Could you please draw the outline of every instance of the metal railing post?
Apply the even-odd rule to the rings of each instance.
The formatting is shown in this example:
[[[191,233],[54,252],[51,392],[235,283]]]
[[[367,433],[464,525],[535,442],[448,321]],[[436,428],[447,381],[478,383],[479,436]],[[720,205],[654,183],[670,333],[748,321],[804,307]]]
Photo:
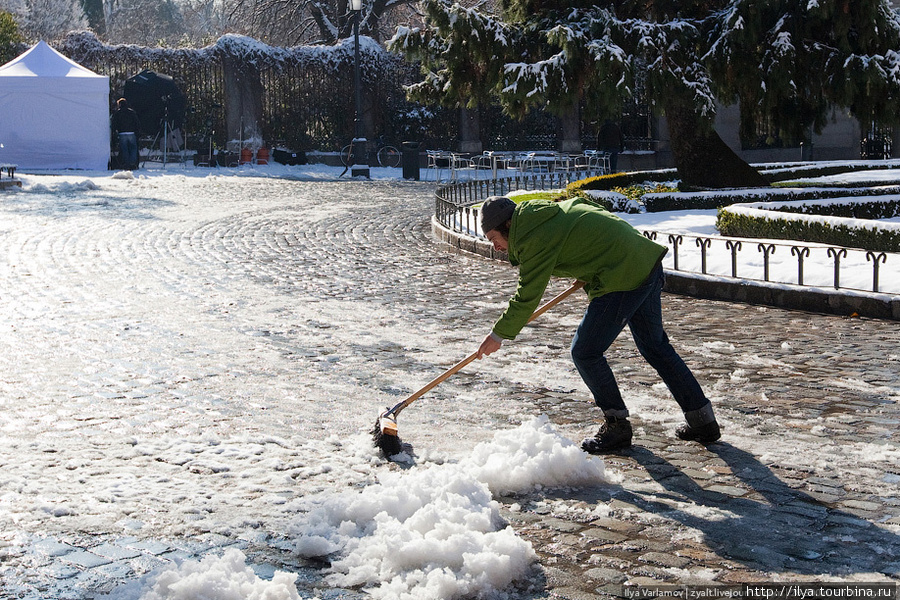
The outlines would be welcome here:
[[[840,286],[839,282],[840,280],[840,259],[847,256],[847,250],[844,248],[829,247],[827,252],[828,256],[833,257],[834,261],[834,288],[839,290]]]

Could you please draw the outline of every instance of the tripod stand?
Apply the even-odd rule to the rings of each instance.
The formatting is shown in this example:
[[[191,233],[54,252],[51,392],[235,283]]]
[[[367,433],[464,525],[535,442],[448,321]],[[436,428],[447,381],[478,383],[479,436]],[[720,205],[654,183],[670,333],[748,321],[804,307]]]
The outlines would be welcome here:
[[[180,130],[171,126],[169,115],[169,97],[166,96],[162,98],[164,105],[164,114],[159,128],[153,140],[150,152],[152,153],[153,149],[157,147],[162,135],[161,154],[161,161],[164,166],[168,163],[168,156],[170,149],[179,156],[178,162],[184,164],[184,155],[181,140]],[[148,153],[148,160],[150,160]]]

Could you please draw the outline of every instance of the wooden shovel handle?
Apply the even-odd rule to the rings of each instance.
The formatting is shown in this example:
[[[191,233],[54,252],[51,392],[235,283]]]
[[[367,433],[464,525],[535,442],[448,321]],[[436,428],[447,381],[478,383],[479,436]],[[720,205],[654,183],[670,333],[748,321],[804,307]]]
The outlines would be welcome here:
[[[392,414],[396,415],[403,409],[429,391],[459,371],[478,357],[476,351],[441,374],[389,411]],[[576,281],[567,289],[543,305],[536,309],[527,322],[529,323],[585,285],[583,281]]]

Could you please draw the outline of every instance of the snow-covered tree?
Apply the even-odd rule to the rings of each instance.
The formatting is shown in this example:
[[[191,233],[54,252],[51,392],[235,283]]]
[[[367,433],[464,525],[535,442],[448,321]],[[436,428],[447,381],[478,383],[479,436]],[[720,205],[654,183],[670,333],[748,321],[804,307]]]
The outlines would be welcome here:
[[[510,115],[519,116],[534,108],[562,112],[581,101],[589,118],[615,117],[632,91],[639,70],[653,104],[668,118],[674,161],[684,184],[707,187],[761,185],[761,177],[726,146],[713,129],[717,100],[740,103],[745,127],[760,116],[797,131],[824,126],[833,107],[847,107],[856,117],[896,121],[900,114],[895,108],[900,88],[900,59],[894,48],[900,48],[900,22],[886,0],[501,0],[500,15],[491,15],[444,0],[424,0],[425,26],[418,29],[400,28],[389,46],[422,63],[425,78],[409,91],[419,101],[468,106],[491,99],[499,102]]]
[[[223,3],[218,0],[182,0],[179,4],[182,14],[185,31],[183,36],[196,47],[200,47],[214,43],[218,38],[230,30],[228,21]]]
[[[269,43],[288,46],[300,44],[332,44],[353,34],[348,0],[230,0],[229,11],[235,30]],[[395,25],[411,14],[417,14],[414,7],[418,0],[363,0],[359,26],[359,33],[380,41],[385,31],[393,31]]]
[[[844,107],[861,121],[896,122],[900,113],[900,19],[887,0],[809,0],[753,2],[743,0],[731,2],[727,10],[717,14],[706,58],[720,98],[729,102],[740,101],[743,133],[751,131],[755,118],[766,117],[777,121],[782,129],[797,139],[808,129],[820,130],[825,124],[832,106]]]
[[[53,40],[61,37],[72,30],[77,30],[85,28],[87,24],[81,4],[79,0],[5,0],[0,3],[0,8],[13,14],[24,37],[29,40]]]
[[[117,0],[110,4],[106,18],[106,30],[105,39],[112,43],[125,43],[149,46],[172,46],[184,37],[185,30],[180,6],[172,0]]]

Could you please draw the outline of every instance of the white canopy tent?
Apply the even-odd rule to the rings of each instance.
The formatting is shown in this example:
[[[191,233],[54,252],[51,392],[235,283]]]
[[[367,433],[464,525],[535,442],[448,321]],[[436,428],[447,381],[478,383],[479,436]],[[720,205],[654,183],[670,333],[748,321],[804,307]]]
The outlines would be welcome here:
[[[109,108],[109,78],[92,72],[66,57],[42,41],[0,69],[0,162],[17,164],[20,169],[107,169],[110,151]]]

